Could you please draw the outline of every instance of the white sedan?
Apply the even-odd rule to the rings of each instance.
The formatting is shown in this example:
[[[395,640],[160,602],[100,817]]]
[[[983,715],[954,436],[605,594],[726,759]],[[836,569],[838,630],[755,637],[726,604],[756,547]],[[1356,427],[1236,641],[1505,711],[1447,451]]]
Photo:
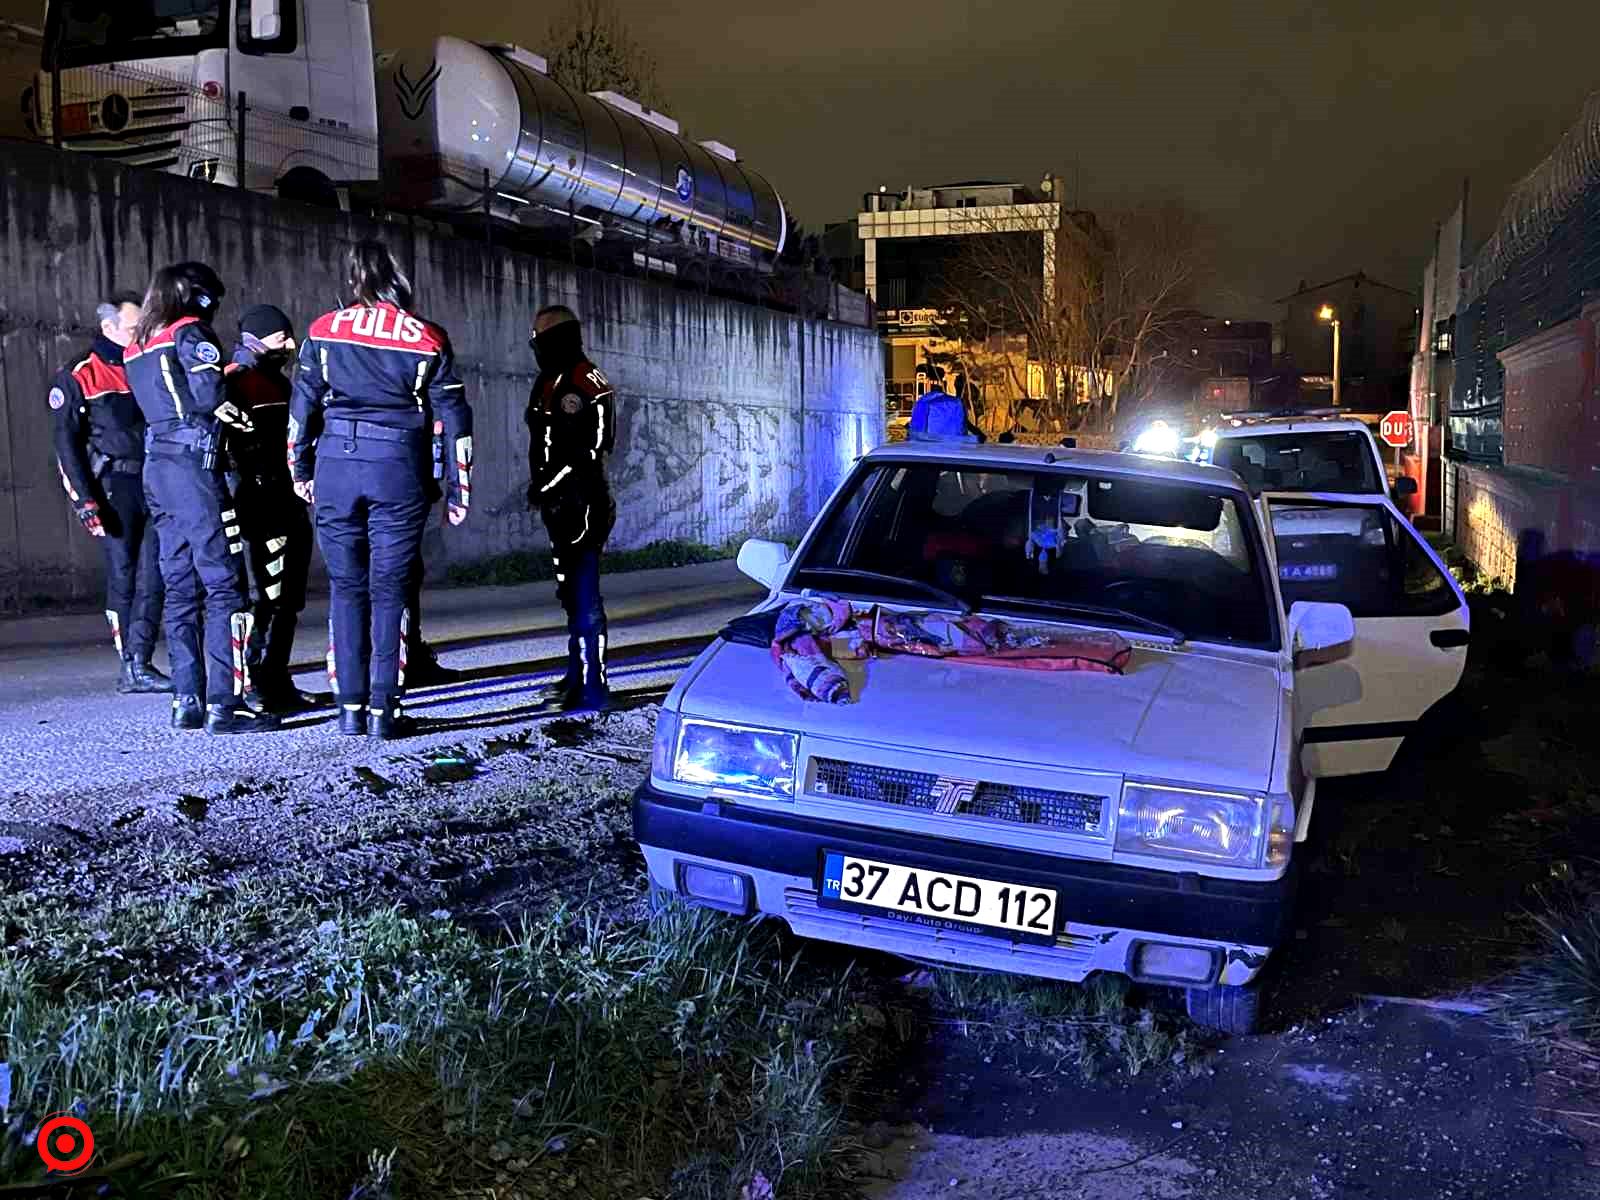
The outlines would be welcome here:
[[[1222,1031],[1247,1032],[1257,1019],[1256,977],[1290,922],[1299,841],[1305,840],[1317,778],[1385,767],[1409,726],[1458,683],[1466,653],[1467,609],[1449,573],[1381,497],[1255,498],[1231,471],[1169,459],[1047,448],[900,444],[864,456],[791,556],[780,543],[746,542],[739,564],[772,591],[758,613],[818,594],[898,610],[960,610],[1053,631],[1117,631],[1133,648],[1122,674],[1036,670],[911,655],[875,656],[852,679],[850,704],[807,702],[786,685],[766,647],[720,638],[698,657],[663,703],[650,776],[635,794],[635,827],[655,890],[737,914],[779,917],[800,934],[937,963],[1078,981],[1100,970],[1185,988],[1192,1017]],[[1056,552],[1045,567],[1033,553],[1043,514],[1056,523]]]

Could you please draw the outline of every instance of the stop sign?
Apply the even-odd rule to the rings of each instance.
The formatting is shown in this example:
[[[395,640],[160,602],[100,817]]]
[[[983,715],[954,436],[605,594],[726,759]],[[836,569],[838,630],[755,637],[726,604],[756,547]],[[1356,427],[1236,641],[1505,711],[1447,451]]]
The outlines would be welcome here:
[[[1414,427],[1411,415],[1407,410],[1393,410],[1386,414],[1381,421],[1379,432],[1384,443],[1392,447],[1404,447],[1411,444],[1414,434]]]

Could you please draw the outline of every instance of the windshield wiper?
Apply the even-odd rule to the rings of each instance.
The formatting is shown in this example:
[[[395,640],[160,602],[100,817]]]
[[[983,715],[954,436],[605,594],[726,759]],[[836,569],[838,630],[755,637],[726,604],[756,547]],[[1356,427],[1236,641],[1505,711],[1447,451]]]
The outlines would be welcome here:
[[[937,586],[915,579],[859,569],[820,566],[800,568],[796,576],[819,574],[862,581],[911,587],[917,589],[966,615],[972,611],[971,605],[955,594]]]
[[[1108,617],[1133,623],[1172,638],[1175,644],[1182,645],[1188,640],[1184,631],[1176,626],[1124,609],[1081,602],[1008,596],[983,595],[980,602],[1050,611],[1063,610]]]

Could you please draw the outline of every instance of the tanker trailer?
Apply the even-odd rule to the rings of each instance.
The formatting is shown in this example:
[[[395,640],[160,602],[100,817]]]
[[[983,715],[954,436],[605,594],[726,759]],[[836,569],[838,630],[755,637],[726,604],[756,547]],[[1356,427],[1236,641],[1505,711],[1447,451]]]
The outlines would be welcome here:
[[[775,189],[726,146],[683,138],[676,122],[613,93],[581,94],[551,79],[544,59],[519,47],[442,36],[418,48],[387,52],[376,60],[382,202],[392,210],[428,213],[445,219],[483,217],[514,222],[529,229],[584,227],[590,239],[627,239],[650,256],[665,259],[705,256],[768,270],[783,248],[786,225],[783,203]]]

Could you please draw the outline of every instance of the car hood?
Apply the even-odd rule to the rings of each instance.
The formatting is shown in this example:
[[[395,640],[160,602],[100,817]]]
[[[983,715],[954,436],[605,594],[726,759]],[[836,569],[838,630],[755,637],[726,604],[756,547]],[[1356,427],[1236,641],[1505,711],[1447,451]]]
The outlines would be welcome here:
[[[806,735],[908,750],[990,758],[1018,764],[1136,775],[1222,788],[1265,789],[1270,779],[1283,704],[1276,668],[1193,649],[1137,648],[1124,675],[1023,669],[895,654],[848,666],[856,702],[839,706],[799,700],[787,687],[766,649],[720,641],[710,650],[680,696],[684,715],[793,730]]]

